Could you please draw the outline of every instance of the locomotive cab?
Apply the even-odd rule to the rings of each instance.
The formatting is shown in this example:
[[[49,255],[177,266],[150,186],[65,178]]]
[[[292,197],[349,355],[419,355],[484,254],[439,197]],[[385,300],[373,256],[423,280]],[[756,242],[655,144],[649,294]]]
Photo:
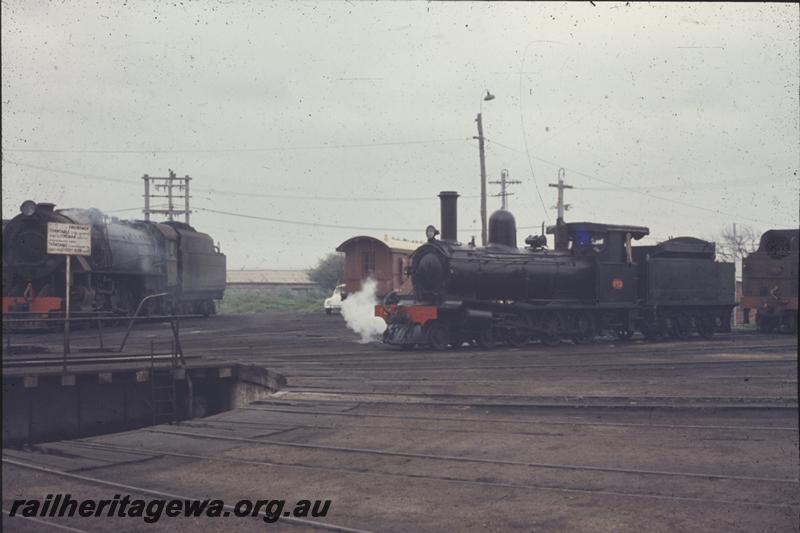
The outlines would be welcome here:
[[[636,300],[637,272],[633,261],[632,240],[638,240],[649,234],[649,229],[645,227],[603,224],[586,222],[565,223],[561,220],[557,225],[549,227],[547,232],[556,236],[556,249],[563,249],[576,259],[588,260],[593,264],[594,276],[594,292],[596,301],[601,304],[608,303],[632,303]]]

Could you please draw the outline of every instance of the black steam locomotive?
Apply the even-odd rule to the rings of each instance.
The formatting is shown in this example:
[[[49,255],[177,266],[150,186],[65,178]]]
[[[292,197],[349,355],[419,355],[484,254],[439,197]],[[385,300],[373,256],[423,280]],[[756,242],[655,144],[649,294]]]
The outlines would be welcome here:
[[[409,270],[414,288],[414,296],[391,296],[374,311],[388,323],[383,339],[385,343],[407,347],[426,344],[437,350],[473,341],[487,348],[500,341],[519,346],[535,338],[546,344],[555,344],[566,338],[578,343],[589,342],[601,332],[610,332],[625,340],[638,330],[648,338],[668,336],[683,339],[696,332],[707,339],[717,331],[729,331],[731,311],[735,305],[734,264],[715,262],[715,244],[691,237],[679,237],[651,246],[632,246],[632,242],[649,234],[649,228],[584,222],[566,223],[561,220],[547,230],[556,237],[553,251],[546,248],[546,235],[527,237],[525,248],[517,248],[515,219],[509,211],[499,210],[490,217],[487,247],[457,242],[456,192],[441,192],[441,239],[435,239],[439,232],[431,225],[426,230],[428,241],[413,253]]]
[[[183,313],[214,314],[214,300],[222,298],[226,281],[226,258],[214,245],[211,237],[182,222],[123,221],[109,218],[97,209],[72,209],[54,210],[54,204],[25,201],[21,207],[21,213],[6,223],[3,229],[3,313],[35,313],[41,315],[57,314],[64,309],[66,256],[47,254],[47,226],[49,222],[91,225],[91,256],[71,256],[71,309],[78,312],[107,311],[128,315],[134,312],[147,295],[166,293],[166,297],[147,300],[140,314]]]
[[[797,333],[798,307],[798,262],[799,258],[798,245],[800,230],[780,230],[775,229],[765,232],[761,237],[758,249],[743,260],[742,284],[742,297],[740,305],[745,311],[756,310],[756,323],[759,332],[768,333],[777,330],[789,333]]]

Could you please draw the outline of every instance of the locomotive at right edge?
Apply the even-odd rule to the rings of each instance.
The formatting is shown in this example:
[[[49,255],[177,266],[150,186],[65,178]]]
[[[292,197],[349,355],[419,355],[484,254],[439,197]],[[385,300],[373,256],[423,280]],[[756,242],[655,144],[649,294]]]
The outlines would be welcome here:
[[[743,261],[741,307],[746,310],[755,310],[758,331],[764,333],[779,331],[789,333],[797,333],[798,307],[798,263],[799,259],[798,244],[800,229],[773,229],[764,233],[760,240],[758,249],[747,256]]]
[[[441,239],[433,225],[426,229],[427,242],[413,252],[409,269],[415,294],[407,296],[390,295],[374,312],[388,323],[383,342],[408,348],[427,345],[438,350],[472,341],[486,348],[500,342],[518,346],[536,339],[551,346],[567,338],[577,343],[591,342],[594,337],[607,331],[628,340],[637,330],[650,340],[667,336],[683,340],[695,333],[707,339],[717,332],[730,332],[731,311],[735,305],[735,272],[733,263],[716,262],[714,243],[691,237],[674,238],[651,246],[633,246],[633,242],[649,234],[647,227],[578,222],[566,223],[561,219],[546,231],[555,237],[554,249],[548,249],[545,235],[527,237],[525,248],[517,248],[515,219],[509,211],[499,210],[490,217],[487,247],[457,242],[457,192],[441,192]]]

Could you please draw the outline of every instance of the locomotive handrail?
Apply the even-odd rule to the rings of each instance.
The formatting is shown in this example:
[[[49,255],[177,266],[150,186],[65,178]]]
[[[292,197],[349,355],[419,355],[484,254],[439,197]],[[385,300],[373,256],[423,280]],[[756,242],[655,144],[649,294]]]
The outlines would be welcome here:
[[[145,302],[149,300],[162,297],[167,296],[168,293],[164,292],[162,293],[158,293],[146,296],[141,300],[134,314],[131,318],[128,327],[118,350],[116,351],[120,352],[122,351],[135,322]]]

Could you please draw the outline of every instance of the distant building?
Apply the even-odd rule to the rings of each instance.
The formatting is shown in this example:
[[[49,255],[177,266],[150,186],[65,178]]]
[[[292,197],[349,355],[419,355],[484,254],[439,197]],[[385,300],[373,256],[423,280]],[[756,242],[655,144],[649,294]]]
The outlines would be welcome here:
[[[408,294],[412,289],[410,279],[406,274],[410,256],[422,243],[418,241],[403,240],[390,238],[386,236],[382,239],[369,236],[357,236],[347,240],[337,247],[336,251],[345,253],[345,282],[347,293],[359,292],[363,280],[371,278],[377,281],[377,295],[382,297],[393,291]]]
[[[264,294],[271,293],[282,293],[307,294],[318,290],[318,285],[309,279],[306,271],[300,270],[228,270],[227,277],[226,294],[240,294],[250,292],[255,292]]]

